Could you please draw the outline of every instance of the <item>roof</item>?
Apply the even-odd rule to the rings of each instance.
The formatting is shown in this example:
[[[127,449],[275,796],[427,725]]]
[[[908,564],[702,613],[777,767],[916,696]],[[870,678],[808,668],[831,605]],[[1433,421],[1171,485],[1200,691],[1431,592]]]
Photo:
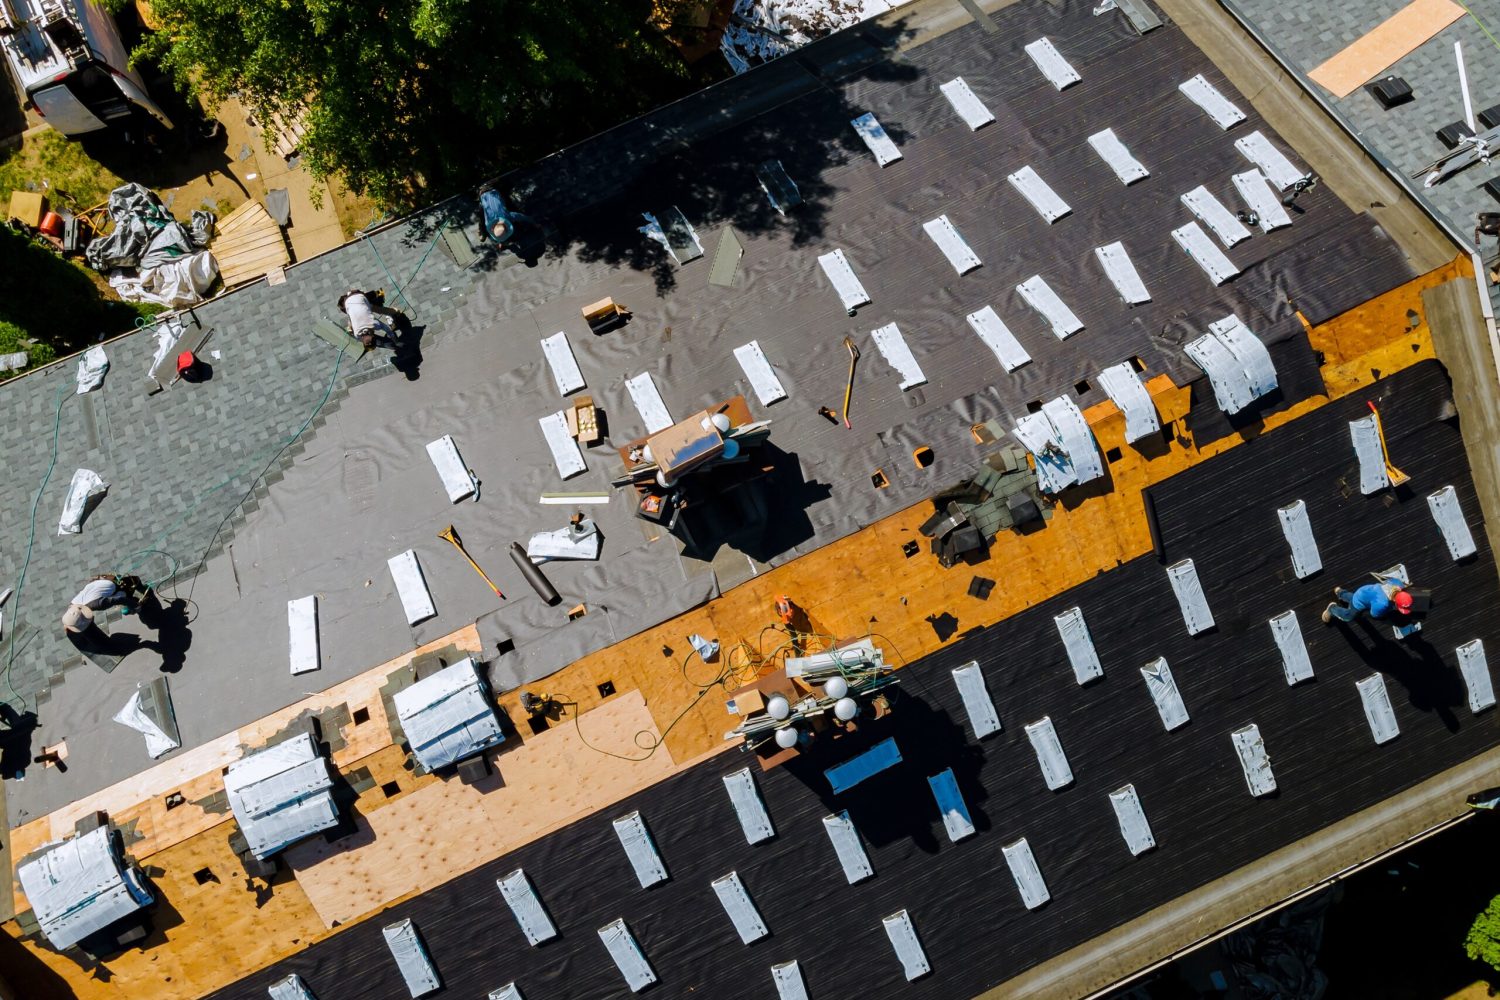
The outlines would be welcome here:
[[[49,846],[42,852],[21,862],[17,872],[34,914],[49,942],[58,949],[67,948],[154,902],[138,871],[121,861],[116,834],[108,825]]]
[[[1473,405],[1429,359],[1440,323],[1427,298],[1473,296],[1467,257],[1450,245],[1413,280],[1411,232],[1349,209],[1376,199],[1342,174],[1301,196],[1292,224],[1221,249],[1242,272],[1218,286],[1170,235],[1193,218],[1180,196],[1203,182],[1230,206],[1248,161],[1234,143],[1254,130],[1302,167],[1303,157],[1244,95],[1176,25],[1137,38],[1117,12],[1011,4],[976,24],[959,4],[919,0],[902,13],[830,39],[542,162],[508,192],[553,231],[552,251],[532,268],[505,257],[459,272],[430,239],[460,200],[198,311],[226,353],[213,382],[144,399],[120,379],[74,401],[66,372],[14,396],[24,419],[64,418],[59,466],[128,464],[152,491],[117,490],[69,545],[38,539],[37,580],[62,592],[76,563],[148,549],[205,569],[190,589],[193,664],[173,690],[197,778],[173,822],[143,832],[166,866],[225,842],[213,798],[220,757],[285,725],[243,721],[302,708],[306,685],[342,683],[315,706],[346,741],[338,765],[360,801],[349,837],[299,846],[289,858],[298,885],[276,890],[286,921],[226,959],[217,941],[254,919],[248,892],[193,910],[192,929],[114,963],[117,988],[150,981],[167,957],[183,963],[173,996],[254,996],[294,971],[324,1000],[401,989],[376,925],[411,917],[449,987],[476,995],[506,982],[598,996],[622,986],[596,932],[638,945],[668,993],[763,995],[769,966],[797,957],[816,996],[870,980],[872,995],[961,995],[1037,973],[1157,908],[1159,948],[1178,948],[1292,892],[1282,853],[1475,761],[1494,743],[1495,712],[1467,717],[1453,649],[1484,642],[1496,579],[1461,438],[1443,404]],[[536,421],[564,406],[537,341],[562,329],[611,430],[568,490],[601,488],[616,468],[613,447],[644,427],[627,384],[648,375],[678,417],[744,392],[755,417],[769,416],[776,477],[763,516],[713,551],[693,550],[633,518],[618,498],[598,508],[602,560],[543,567],[565,600],[553,609],[534,599],[503,550],[565,518],[537,497],[560,486]],[[824,771],[860,746],[756,777],[776,836],[744,845],[722,779],[748,759],[708,755],[726,726],[714,682],[676,664],[688,635],[755,636],[783,591],[828,635],[871,636],[892,654],[933,650],[902,676],[905,703],[860,738],[894,740],[903,761],[834,797]],[[515,689],[539,678],[577,716],[543,734],[516,732],[494,781],[473,787],[399,770],[406,756],[387,742],[385,702],[415,644],[430,649],[462,624],[515,720]],[[975,468],[986,426],[1007,429],[1047,403],[1101,474],[1063,492],[1047,526],[998,539],[990,565],[948,574],[910,546],[932,495]],[[425,355],[412,385],[365,361],[350,374],[304,328],[344,287],[385,282],[401,274]],[[1441,612],[1415,641],[1391,649],[1312,624],[1332,585],[1399,561],[1439,589]],[[67,726],[73,767],[17,785],[31,813],[124,774],[77,683],[47,686],[40,740]],[[1184,347],[1234,315],[1265,348],[1277,386],[1230,414]],[[1411,490],[1363,496],[1347,425],[1379,401],[1395,459],[1416,478]],[[318,596],[324,672],[288,677],[276,637],[288,593]],[[1121,366],[1146,378],[1162,427],[1128,444],[1098,376]],[[562,939],[528,951],[491,879],[523,870]],[[439,615],[410,628],[380,563],[412,547]],[[671,877],[642,891],[610,821],[638,809]],[[635,228],[646,210],[666,220],[673,205],[695,227],[706,258],[679,267]],[[451,505],[424,447],[449,433],[482,484],[479,500]],[[1480,551],[1453,565],[1424,496],[1450,484]],[[1267,620],[1294,608],[1317,680],[1288,686]],[[710,887],[734,871],[772,936],[746,949]],[[975,660],[1004,728],[976,741],[951,671]],[[847,807],[876,876],[849,887],[822,821]],[[1214,626],[1190,636],[1151,534],[1172,566],[1190,559]],[[1080,688],[1055,618],[1081,607],[1105,677]],[[1277,513],[1301,498],[1325,569],[1298,580]],[[743,152],[777,156],[805,202],[784,219],[765,199]],[[934,971],[907,985],[880,923],[904,909]],[[1400,736],[1377,746],[1355,685],[1382,666]],[[1252,797],[1230,737],[1255,724],[1280,792]],[[1049,717],[1075,780],[1048,792],[1025,729]],[[1108,797],[1130,783],[1159,846],[1132,858]],[[1123,242],[1153,301],[1128,307],[1093,252]],[[1167,661],[1190,720],[1168,733],[1139,668]],[[1081,995],[1131,971],[1118,962],[1079,963],[1033,995]],[[1011,372],[966,319],[988,305],[1033,360]],[[1248,117],[1226,133],[1177,87],[1199,72]],[[789,398],[761,406],[732,349],[756,340]],[[1107,125],[1152,172],[1127,187],[1085,140]],[[850,317],[817,258],[842,249],[872,301]],[[976,834],[948,842],[928,780],[949,773]],[[1050,224],[1007,177],[1028,164],[1069,204]],[[1085,327],[1064,337],[1020,289],[1039,275]],[[579,308],[607,294],[632,308],[630,324],[598,337],[582,329]],[[1083,79],[1057,91],[1022,48],[1045,35]],[[882,167],[849,123],[865,112],[878,116],[903,157]],[[960,76],[997,121],[972,131],[939,88]],[[1214,918],[1179,920],[1182,901],[1238,877],[1239,890]],[[1025,910],[1007,858],[1034,857],[1051,901]],[[943,216],[983,264],[962,274],[925,224]],[[849,429],[816,414],[844,398],[848,335],[861,346]],[[886,364],[873,333],[895,324],[926,381]],[[438,532],[450,523],[509,599],[500,603]],[[245,493],[265,462],[273,471],[225,533],[216,496]],[[1369,841],[1310,863],[1312,882],[1370,858]],[[20,443],[17,479],[40,481],[49,442]],[[140,337],[115,343],[116,375],[145,367]],[[1217,378],[1266,388],[1258,367],[1224,367]],[[1391,841],[1431,828],[1405,816],[1379,829]],[[157,662],[132,655],[93,692]],[[45,635],[23,668],[54,667]],[[182,781],[173,761],[136,783]],[[1285,113],[1278,92],[1256,104]]]
[[[326,761],[309,734],[304,733],[247,755],[229,765],[223,778],[231,809],[252,853],[262,860],[302,839],[339,824],[339,814],[331,792],[333,784]]]
[[[1323,391],[1304,331],[1285,297],[1292,288],[1302,315],[1318,323],[1412,276],[1399,246],[1369,216],[1353,214],[1326,184],[1305,194],[1294,223],[1224,250],[1242,274],[1219,286],[1170,237],[1194,217],[1179,197],[1202,183],[1234,205],[1233,175],[1252,167],[1234,142],[1254,130],[1301,162],[1183,32],[1168,25],[1139,38],[1120,16],[1021,4],[992,15],[1007,31],[993,36],[971,22],[898,52],[904,19],[952,13],[917,3],[879,23],[824,41],[547,160],[512,183],[513,201],[556,231],[554,249],[532,270],[510,256],[461,271],[434,242],[442,219],[473,210],[461,201],[289,270],[284,285],[257,284],[194,311],[222,355],[212,380],[147,397],[127,374],[147,367],[155,342],[139,335],[108,344],[114,373],[95,394],[59,398],[63,372],[14,380],[0,391],[26,427],[61,421],[56,469],[40,510],[57,506],[71,466],[97,470],[113,487],[79,534],[62,541],[39,531],[19,614],[34,634],[9,676],[22,693],[49,692],[38,739],[67,736],[79,766],[14,789],[14,805],[36,816],[145,767],[94,715],[80,688],[48,682],[86,665],[48,623],[86,564],[181,578],[176,596],[193,598],[192,659],[224,667],[174,677],[173,694],[185,750],[302,697],[310,677],[267,668],[229,700],[221,688],[282,620],[288,593],[318,593],[322,669],[311,681],[327,686],[477,620],[487,648],[515,647],[492,667],[496,690],[517,688],[927,497],[969,474],[984,454],[968,428],[988,419],[1010,428],[1036,403],[1067,395],[1082,409],[1106,400],[1099,373],[1137,357],[1144,379],[1165,373],[1182,385],[1203,377],[1182,346],[1231,313],[1269,346],[1281,390],[1236,419],[1243,424]],[[607,490],[620,462],[612,447],[644,430],[626,381],[647,374],[677,417],[745,392],[753,418],[769,418],[774,488],[722,538],[694,548],[644,528],[622,496],[590,511],[607,541],[600,560],[543,567],[563,601],[543,608],[507,554],[511,542],[562,525],[561,508],[536,503],[542,492]],[[399,274],[424,355],[415,382],[395,377],[383,354],[354,364],[311,333],[347,287],[390,285]],[[564,408],[538,340],[563,330],[612,436],[584,453],[589,470],[562,483],[537,421]],[[680,266],[637,229],[642,213],[676,205],[714,254],[730,229],[744,249],[730,286],[708,283],[709,257]],[[50,441],[29,433],[13,444],[17,473],[0,484],[0,527],[25,538],[32,494],[51,462]],[[450,505],[424,447],[447,433],[485,486],[477,504]],[[412,547],[439,614],[409,628],[385,562]],[[743,160],[747,143],[779,159],[805,203],[783,219]],[[1176,88],[1199,72],[1236,100],[1247,119],[1227,133]],[[1153,299],[1132,307],[1106,279],[1093,250],[1121,241]],[[964,318],[989,305],[1032,359],[1009,373]],[[873,299],[850,319],[817,259],[840,248]],[[1017,288],[1039,275],[1085,326],[1063,340]],[[762,407],[733,349],[758,342],[789,397]],[[1152,175],[1125,187],[1086,140],[1108,126]],[[1029,165],[1072,209],[1050,224],[1005,177]],[[1046,34],[1083,79],[1058,92],[1021,47]],[[894,323],[926,381],[904,391],[872,335]],[[943,215],[984,264],[960,276],[923,227]],[[961,75],[997,121],[971,131],[938,88]],[[602,336],[589,333],[580,308],[608,295],[634,311],[629,325]],[[882,168],[850,123],[873,112],[904,156]],[[847,430],[815,412],[844,398],[848,336],[862,345]],[[450,523],[508,600],[498,601],[438,535]],[[1239,426],[1208,402],[1188,422],[1206,440]],[[936,459],[922,470],[910,458],[923,445]],[[148,670],[149,649],[126,660]]]
[[[393,697],[400,725],[414,755],[423,767],[433,770],[455,763],[505,740],[493,704],[471,658],[467,657],[395,693]]]
[[[1500,52],[1491,36],[1497,25],[1479,20],[1465,7],[1455,19],[1434,5],[1422,17],[1449,23],[1428,34],[1420,24],[1407,26],[1404,36],[1355,61],[1365,66],[1369,83],[1394,74],[1412,86],[1413,100],[1386,110],[1364,85],[1341,97],[1314,83],[1310,85],[1358,131],[1361,141],[1410,181],[1409,186],[1459,233],[1472,233],[1477,215],[1500,207],[1483,185],[1495,176],[1494,168],[1480,162],[1437,186],[1425,187],[1418,172],[1448,151],[1436,132],[1465,118],[1454,44],[1461,44],[1476,116],[1500,102],[1500,93],[1491,82],[1500,77]],[[1247,21],[1294,67],[1307,74],[1347,49],[1399,11],[1400,6],[1381,0],[1360,0],[1339,4],[1309,23],[1275,0],[1236,0],[1226,5]],[[1488,257],[1496,250],[1488,237],[1481,246]]]
[[[1380,383],[1390,451],[1413,477],[1408,491],[1366,496],[1347,486],[1357,467],[1346,424],[1369,410],[1359,397],[1337,401],[1153,488],[1163,553],[1145,556],[907,667],[894,711],[862,737],[896,739],[903,762],[836,796],[821,773],[835,758],[814,758],[754,776],[776,837],[747,845],[722,778],[745,764],[738,753],[717,757],[389,911],[213,996],[252,998],[273,978],[297,971],[323,999],[401,997],[376,924],[409,917],[419,924],[445,987],[479,996],[507,981],[562,997],[610,996],[623,984],[592,932],[623,917],[667,993],[759,998],[771,992],[771,965],[796,959],[812,995],[834,995],[857,976],[863,997],[968,997],[1489,749],[1500,735],[1500,714],[1469,709],[1455,649],[1478,638],[1488,650],[1500,649],[1500,630],[1489,612],[1500,593],[1457,427],[1431,418],[1450,392],[1442,366],[1426,361]],[[1331,587],[1398,561],[1436,595],[1436,609],[1415,638],[1393,643],[1372,627],[1329,627],[1317,622]],[[494,878],[523,868],[560,932],[559,940],[535,951],[492,887]],[[610,821],[633,810],[644,816],[671,880],[643,890]],[[1080,687],[1053,618],[1074,606],[1083,608],[1104,677]],[[1453,562],[1425,496],[1451,485],[1480,546],[1476,556]],[[1004,728],[975,740],[952,669],[978,661]],[[1324,569],[1299,580],[1276,511],[1297,499],[1307,506]],[[735,871],[772,936],[746,947],[708,883]],[[1217,626],[1190,636],[1164,567],[1193,560]],[[978,833],[954,844],[946,835],[926,779],[951,767]],[[875,876],[850,886],[822,821],[843,810],[855,823]],[[1169,661],[1191,721],[1167,732],[1139,669],[1160,656]],[[883,930],[882,917],[908,910],[933,972],[909,984]],[[1265,744],[1278,792],[1258,797],[1248,789],[1230,734],[1253,723]],[[1294,610],[1315,677],[1289,685],[1268,620]],[[1025,726],[1050,717],[1074,780],[1050,792]],[[1157,846],[1132,857],[1109,795],[1127,784],[1135,788]],[[1001,849],[1026,839],[1051,901],[1027,910]],[[1356,683],[1383,675],[1400,735],[1378,745]],[[1076,981],[1045,995],[1075,996]]]

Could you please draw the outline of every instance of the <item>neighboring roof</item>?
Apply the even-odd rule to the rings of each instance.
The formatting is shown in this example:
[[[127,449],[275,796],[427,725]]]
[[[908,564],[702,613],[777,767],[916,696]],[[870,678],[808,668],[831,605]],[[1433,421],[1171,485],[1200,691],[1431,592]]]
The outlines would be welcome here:
[[[1408,178],[1448,151],[1435,133],[1465,118],[1454,45],[1461,42],[1475,114],[1500,104],[1500,50],[1492,34],[1500,25],[1500,17],[1482,24],[1468,11],[1373,76],[1371,82],[1395,74],[1412,86],[1414,100],[1386,110],[1363,85],[1340,99],[1315,83],[1310,85],[1358,130],[1359,140]],[[1350,0],[1321,8],[1314,20],[1301,16],[1307,12],[1275,0],[1234,0],[1222,4],[1249,21],[1273,48],[1304,73],[1310,73],[1407,5],[1389,0]],[[1500,203],[1482,185],[1497,176],[1496,165],[1480,163],[1434,187],[1424,187],[1421,176],[1410,180],[1413,188],[1460,233],[1472,234],[1478,213],[1500,211]],[[1496,251],[1491,237],[1482,245],[1487,257]],[[1483,17],[1494,17],[1481,7]]]
[[[717,757],[338,935],[214,995],[222,1000],[257,997],[270,981],[297,971],[322,1000],[404,996],[377,926],[391,919],[415,919],[446,989],[476,996],[514,979],[522,993],[579,999],[620,993],[623,981],[593,932],[623,917],[667,995],[749,998],[771,995],[771,965],[796,959],[813,996],[841,996],[857,981],[861,997],[971,997],[1236,869],[1257,862],[1274,882],[1277,851],[1492,748],[1500,737],[1500,714],[1470,709],[1455,649],[1474,640],[1500,650],[1499,587],[1457,426],[1436,418],[1451,390],[1441,365],[1426,361],[1379,382],[1389,450],[1413,479],[1403,491],[1361,495],[1347,423],[1369,412],[1363,397],[1348,396],[1151,488],[1162,557],[1144,556],[907,667],[892,713],[851,740],[755,777],[777,835],[749,847],[721,778],[748,763],[737,753]],[[1385,626],[1326,627],[1317,620],[1335,584],[1350,586],[1396,561],[1435,594],[1435,610],[1415,638],[1392,642]],[[561,934],[557,941],[533,950],[494,887],[496,877],[523,868]],[[840,795],[831,795],[822,769],[885,737],[896,739],[904,762]],[[671,877],[643,890],[610,821],[638,809]],[[1005,728],[975,741],[951,669],[977,660]],[[1053,618],[1080,606],[1103,667],[1103,678],[1080,688]],[[1324,571],[1298,579],[1276,511],[1299,499],[1306,504]],[[709,884],[736,871],[771,937],[745,947]],[[1189,636],[1165,568],[1192,559],[1217,626]],[[850,886],[824,828],[823,817],[847,809],[876,875]],[[1425,497],[1452,485],[1479,552],[1454,563]],[[883,916],[908,910],[933,971],[908,984],[881,926]],[[1161,656],[1169,661],[1191,721],[1166,732],[1139,668]],[[951,767],[978,834],[950,843],[926,779]],[[1297,616],[1315,677],[1289,686],[1268,620],[1290,608]],[[1250,723],[1259,728],[1279,791],[1253,797],[1230,737]],[[1025,727],[1050,716],[1075,780],[1049,792]],[[1000,849],[1024,838],[1035,857],[1051,901],[1028,911]],[[1109,795],[1133,784],[1157,846],[1132,857]],[[1378,745],[1356,683],[1382,674],[1400,736]],[[1073,997],[1108,984],[1092,966],[1039,995]],[[1218,927],[1179,930],[1190,941]]]
[[[124,863],[117,848],[118,839],[108,824],[51,846],[19,865],[18,876],[32,910],[50,944],[61,950],[153,903],[153,897],[137,870]]]
[[[1242,274],[1217,286],[1170,236],[1193,217],[1179,197],[1201,183],[1234,206],[1233,175],[1251,167],[1234,142],[1254,131],[1301,162],[1185,34],[1169,24],[1140,38],[1118,14],[1040,4],[1011,5],[989,17],[1005,29],[993,35],[971,21],[913,45],[902,26],[963,12],[951,4],[914,3],[882,21],[832,38],[544,161],[516,182],[518,206],[553,228],[553,252],[531,270],[507,256],[461,272],[432,241],[435,225],[462,202],[289,270],[285,285],[257,285],[196,310],[222,354],[211,381],[147,397],[129,373],[146,369],[154,344],[139,335],[107,345],[115,368],[101,391],[62,399],[58,469],[95,468],[114,488],[78,535],[59,540],[39,531],[21,611],[34,636],[10,678],[22,692],[50,689],[38,739],[67,738],[77,766],[15,788],[13,802],[34,817],[145,766],[96,723],[81,687],[48,683],[79,660],[50,622],[84,565],[186,575],[203,563],[193,588],[192,661],[216,666],[175,676],[173,697],[186,749],[296,700],[309,682],[328,686],[478,619],[486,646],[514,645],[491,669],[497,690],[514,689],[925,498],[970,474],[983,455],[969,428],[988,419],[1010,428],[1035,404],[1068,394],[1083,408],[1105,400],[1099,372],[1138,357],[1146,375],[1208,384],[1181,346],[1232,313],[1269,346],[1281,390],[1232,420],[1206,400],[1187,420],[1201,442],[1323,391],[1304,330],[1286,299],[1317,323],[1409,278],[1400,248],[1367,216],[1352,213],[1326,184],[1302,196],[1293,224],[1224,250]],[[751,414],[773,419],[767,457],[776,470],[760,524],[718,546],[689,550],[634,519],[624,496],[591,510],[606,541],[601,560],[545,567],[563,602],[543,608],[506,554],[510,543],[562,524],[561,508],[536,503],[541,492],[606,489],[620,462],[613,448],[642,431],[625,380],[648,373],[677,417],[751,389],[732,351],[755,339],[790,395]],[[384,286],[417,275],[391,303],[414,312],[425,356],[416,383],[385,377],[345,394],[351,377],[310,329],[350,284]],[[585,452],[589,470],[561,484],[537,421],[564,408],[537,340],[563,330],[612,437]],[[32,492],[51,463],[50,439],[31,430],[54,422],[63,373],[7,382],[0,399],[18,415],[15,472],[0,483],[0,530],[26,538]],[[269,667],[227,700],[222,688],[283,617],[288,594],[320,594],[321,673],[296,677]],[[731,286],[708,283],[709,257],[679,267],[636,229],[642,213],[677,206],[714,255],[731,228],[744,250]],[[417,554],[439,615],[412,628],[401,613],[385,561],[408,547]],[[447,433],[485,486],[478,504],[449,505],[424,446]],[[990,305],[1033,360],[1008,373],[964,318]],[[1123,241],[1153,300],[1130,307],[1105,277],[1093,250]],[[780,160],[805,202],[783,219],[760,190],[746,148]],[[817,259],[842,248],[874,301],[849,318]],[[1039,274],[1085,326],[1061,340],[1017,288]],[[1201,72],[1248,116],[1227,133],[1177,88]],[[871,335],[895,323],[927,379],[904,392]],[[1086,140],[1110,127],[1152,175],[1125,187]],[[1072,209],[1050,225],[1006,178],[1030,165]],[[1059,93],[1022,49],[1045,34],[1083,79]],[[961,276],[922,227],[944,215],[984,264]],[[599,337],[587,332],[579,308],[608,294],[635,312],[629,325]],[[938,88],[960,75],[997,120],[972,132]],[[882,169],[849,122],[874,112],[904,156]],[[848,430],[816,414],[844,397],[847,334],[862,345]],[[437,535],[450,521],[509,600],[500,603]],[[328,393],[329,403],[285,454],[280,449]],[[55,510],[67,472],[48,485],[40,510]],[[389,369],[373,359],[354,369],[354,383]],[[937,456],[924,470],[911,460],[920,445]],[[21,554],[5,551],[0,560],[14,577]]]
[[[504,738],[494,706],[471,658],[467,657],[395,693],[393,697],[400,725],[413,754],[425,769],[433,770],[455,763],[500,743]]]
[[[306,837],[339,824],[339,813],[331,793],[333,782],[325,759],[309,734],[304,733],[254,753],[230,764],[223,780],[233,814],[253,854],[261,860]]]

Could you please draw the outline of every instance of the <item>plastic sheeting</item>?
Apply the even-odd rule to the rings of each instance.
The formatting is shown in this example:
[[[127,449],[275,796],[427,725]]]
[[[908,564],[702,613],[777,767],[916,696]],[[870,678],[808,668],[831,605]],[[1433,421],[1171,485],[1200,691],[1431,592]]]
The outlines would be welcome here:
[[[96,345],[85,352],[78,364],[76,379],[76,394],[83,394],[101,386],[109,366],[108,358],[102,346]]]
[[[201,250],[150,268],[142,268],[134,278],[119,269],[110,274],[109,283],[126,301],[155,303],[175,309],[193,305],[203,301],[218,275],[218,263],[208,250]]]
[[[109,489],[109,485],[94,471],[87,469],[77,469],[72,479],[64,503],[59,523],[59,535],[80,533],[86,516]]]
[[[223,781],[231,809],[253,854],[262,860],[305,837],[336,825],[339,818],[331,793],[333,783],[326,763],[309,734],[305,734],[257,751],[229,765]]]
[[[34,914],[49,942],[58,949],[65,948],[152,903],[154,898],[135,870],[125,866],[117,851],[110,826],[102,826],[90,832],[44,848],[42,852],[20,863],[16,874]]]
[[[114,189],[109,196],[107,209],[115,227],[108,235],[94,239],[84,251],[89,265],[98,271],[135,267],[146,269],[155,268],[189,254],[196,248],[191,231],[171,216],[155,194],[140,184],[132,183]]]
[[[112,717],[114,721],[136,730],[144,735],[148,753],[154,760],[177,748],[181,745],[165,732],[141,708],[141,692],[137,690],[120,710]]]

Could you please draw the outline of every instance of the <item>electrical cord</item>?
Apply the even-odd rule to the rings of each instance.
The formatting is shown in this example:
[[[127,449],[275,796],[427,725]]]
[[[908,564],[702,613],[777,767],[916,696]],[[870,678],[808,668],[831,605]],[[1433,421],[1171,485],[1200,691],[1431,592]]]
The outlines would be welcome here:
[[[11,676],[15,658],[15,644],[18,631],[19,615],[27,573],[33,552],[36,533],[36,518],[41,496],[49,482],[57,462],[59,446],[61,411],[72,387],[65,383],[59,390],[56,407],[50,461],[31,505],[28,539],[25,555],[13,596],[15,624],[10,631],[7,660],[4,669],[4,677],[7,687],[20,703],[20,708],[24,712],[27,704],[24,696],[14,688]]]
[[[688,669],[695,657],[701,658],[695,648],[685,656],[679,668],[684,680],[699,690],[697,695],[678,713],[658,736],[649,729],[639,730],[632,740],[639,749],[646,751],[643,756],[631,756],[614,752],[592,744],[583,733],[578,702],[565,697],[551,699],[561,707],[573,709],[573,719],[578,737],[585,747],[605,756],[637,763],[646,761],[663,745],[676,725],[697,707],[700,702],[717,687],[728,692],[732,680],[740,686],[753,680],[764,666],[789,651],[807,653],[802,644],[811,638],[826,643],[823,651],[836,649],[837,637],[810,632],[802,632],[783,625],[768,625],[762,629],[756,640],[757,648],[763,645],[766,631],[785,633],[786,637],[767,653],[759,648],[752,650],[744,640],[724,652],[723,664],[716,676],[701,683],[689,676]],[[891,647],[903,667],[908,662],[893,642],[879,633],[867,632],[870,637],[880,639]],[[736,668],[735,654],[743,654],[746,662]]]
[[[142,549],[127,554],[123,559],[127,572],[134,572],[152,555],[162,555],[171,566],[164,575],[144,581],[153,589],[169,578],[173,581],[173,599],[182,599],[193,608],[188,624],[197,619],[198,607],[192,599],[192,585],[185,596],[177,594],[176,578],[181,562],[171,553],[157,547],[211,497],[236,479],[264,455],[264,450],[236,469],[226,478],[205,492],[181,515]],[[295,432],[274,447],[274,451],[251,482],[245,493],[231,506],[218,524],[194,567],[192,580],[194,586],[212,547],[223,527],[244,502],[272,465],[307,429],[331,397],[346,349],[340,347],[323,396]],[[34,498],[31,510],[28,543],[13,597],[14,617],[18,620],[27,575],[34,548],[37,513],[41,497],[55,469],[59,447],[61,411],[72,387],[65,384],[59,392],[54,422],[52,449],[48,467]],[[15,644],[19,629],[11,628],[3,674],[7,689],[25,711],[27,699],[14,687],[11,676],[16,654]]]

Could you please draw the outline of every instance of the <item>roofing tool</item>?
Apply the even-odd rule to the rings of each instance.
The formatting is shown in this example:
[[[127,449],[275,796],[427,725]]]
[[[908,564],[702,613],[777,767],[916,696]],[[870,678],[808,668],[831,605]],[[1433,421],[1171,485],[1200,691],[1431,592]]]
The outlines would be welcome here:
[[[818,408],[817,413],[831,422],[835,424],[839,424],[839,416],[831,409],[825,405]]]
[[[448,541],[457,549],[500,599],[505,600],[505,595],[501,591],[467,552],[454,527],[450,524],[438,537]]]
[[[848,415],[856,366],[860,355],[859,351],[852,338],[846,336],[843,342],[849,353],[850,358],[848,376],[843,406],[843,422],[846,429],[851,427]]]
[[[1391,462],[1383,429],[1383,425],[1378,410],[1372,400],[1366,402],[1372,412],[1381,448],[1387,478],[1393,487],[1402,485],[1409,480],[1409,476],[1394,466]]]

